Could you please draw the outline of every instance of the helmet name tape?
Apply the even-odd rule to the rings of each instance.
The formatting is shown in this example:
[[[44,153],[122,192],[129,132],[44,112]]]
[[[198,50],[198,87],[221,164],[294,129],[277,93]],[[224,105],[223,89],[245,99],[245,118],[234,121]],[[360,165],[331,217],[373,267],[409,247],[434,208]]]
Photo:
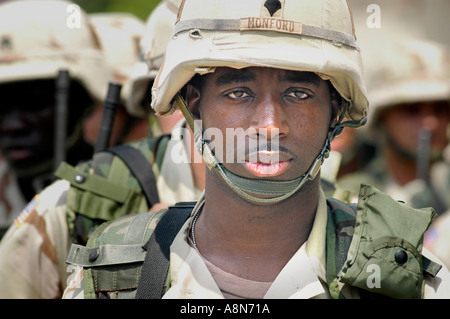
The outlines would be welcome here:
[[[330,41],[334,43],[347,45],[354,48],[359,49],[356,39],[351,35],[343,32],[310,25],[303,24],[299,22],[275,18],[248,17],[239,19],[201,19],[180,21],[175,25],[174,32],[174,36],[182,32],[198,29],[198,30],[217,31],[271,31],[292,34],[307,36]]]

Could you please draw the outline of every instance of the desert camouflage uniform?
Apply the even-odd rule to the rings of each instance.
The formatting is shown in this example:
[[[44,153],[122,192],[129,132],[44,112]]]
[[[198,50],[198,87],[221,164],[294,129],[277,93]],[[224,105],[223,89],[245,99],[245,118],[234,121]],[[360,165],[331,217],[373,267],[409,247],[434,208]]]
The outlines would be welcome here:
[[[0,162],[0,240],[6,232],[20,212],[22,208],[26,205],[26,201],[21,193],[14,175],[8,168],[7,162],[2,159]]]

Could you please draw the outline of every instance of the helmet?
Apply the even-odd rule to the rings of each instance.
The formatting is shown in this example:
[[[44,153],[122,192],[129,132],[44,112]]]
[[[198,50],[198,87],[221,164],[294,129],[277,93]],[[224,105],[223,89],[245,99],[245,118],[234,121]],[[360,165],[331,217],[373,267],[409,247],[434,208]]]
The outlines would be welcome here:
[[[1,3],[0,8],[0,83],[28,80],[56,78],[59,69],[67,69],[73,79],[78,81],[86,90],[95,101],[102,101],[106,93],[107,84],[111,77],[110,70],[105,62],[96,37],[85,13],[70,1],[30,0],[18,0]],[[70,11],[71,6],[77,10]]]
[[[177,15],[178,8],[182,0],[166,0],[159,3],[147,19],[144,33],[140,43],[140,60],[135,65],[131,75],[130,86],[127,102],[128,111],[133,115],[141,117],[145,116],[146,110],[141,106],[141,102],[146,94],[150,82],[154,80],[162,63],[166,47],[171,38]]]
[[[210,72],[216,67],[223,66],[241,68],[252,66],[262,66],[292,70],[316,72],[321,78],[329,80],[344,99],[350,103],[345,118],[358,120],[366,116],[368,108],[360,54],[356,40],[350,8],[345,0],[245,0],[212,1],[208,0],[189,0],[182,2],[178,15],[172,40],[168,45],[164,62],[152,90],[152,106],[156,113],[162,115],[173,112],[177,105],[171,103],[179,90],[197,73]]]
[[[208,168],[217,172],[230,187],[242,198],[256,204],[271,204],[279,202],[291,196],[299,190],[305,182],[315,178],[324,160],[329,154],[331,141],[344,125],[356,127],[364,124],[368,108],[360,52],[356,40],[351,13],[346,0],[216,0],[184,0],[180,6],[172,38],[167,47],[163,63],[155,80],[152,90],[152,107],[158,115],[170,114],[179,106],[193,130],[196,146],[203,157]],[[252,66],[262,66],[289,70],[314,72],[325,80],[329,80],[345,101],[340,121],[345,117],[347,121],[330,128],[330,133],[322,150],[305,174],[292,181],[254,180],[235,175],[218,162],[207,143],[203,141],[201,128],[195,126],[192,115],[186,107],[179,93],[195,74],[203,74],[214,71],[215,67],[226,67],[243,68]],[[254,196],[249,193],[263,196]]]
[[[125,100],[128,94],[129,88],[128,84],[134,65],[138,59],[139,51],[139,42],[142,36],[144,29],[144,22],[134,15],[127,13],[93,13],[89,15],[92,24],[99,39],[100,44],[104,52],[106,59],[113,70],[115,82],[122,84],[123,88],[121,91],[122,99]]]
[[[371,109],[368,123],[371,128],[378,122],[380,113],[385,109],[392,106],[405,103],[427,101],[450,100],[450,52],[448,47],[431,41],[407,39],[402,41],[385,41],[380,48],[379,44],[363,58],[368,61],[366,69],[366,74],[368,86],[368,94],[371,105]]]

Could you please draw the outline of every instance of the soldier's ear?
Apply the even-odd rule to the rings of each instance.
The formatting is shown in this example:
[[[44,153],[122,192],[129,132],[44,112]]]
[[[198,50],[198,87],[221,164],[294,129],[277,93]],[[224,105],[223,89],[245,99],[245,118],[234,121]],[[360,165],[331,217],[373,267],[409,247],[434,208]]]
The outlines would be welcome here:
[[[332,121],[336,119],[342,113],[341,108],[343,107],[342,102],[342,98],[341,96],[334,87],[333,87],[330,82],[330,91],[331,117]]]
[[[186,102],[189,109],[193,115],[195,119],[199,119],[201,118],[199,109],[200,101],[200,96],[201,96],[199,87],[197,85],[189,83],[186,87]]]

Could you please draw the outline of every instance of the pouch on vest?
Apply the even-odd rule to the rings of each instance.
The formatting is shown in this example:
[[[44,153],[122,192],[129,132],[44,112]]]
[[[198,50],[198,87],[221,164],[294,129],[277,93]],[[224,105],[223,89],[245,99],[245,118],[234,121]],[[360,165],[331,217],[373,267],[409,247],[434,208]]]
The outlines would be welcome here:
[[[371,186],[362,185],[357,206],[357,214],[353,238],[348,252],[347,259],[337,276],[338,281],[372,292],[395,298],[421,298],[424,284],[424,270],[432,275],[436,274],[440,266],[424,258],[421,253],[423,246],[423,234],[437,215],[432,208],[426,209],[414,209],[394,200]]]

